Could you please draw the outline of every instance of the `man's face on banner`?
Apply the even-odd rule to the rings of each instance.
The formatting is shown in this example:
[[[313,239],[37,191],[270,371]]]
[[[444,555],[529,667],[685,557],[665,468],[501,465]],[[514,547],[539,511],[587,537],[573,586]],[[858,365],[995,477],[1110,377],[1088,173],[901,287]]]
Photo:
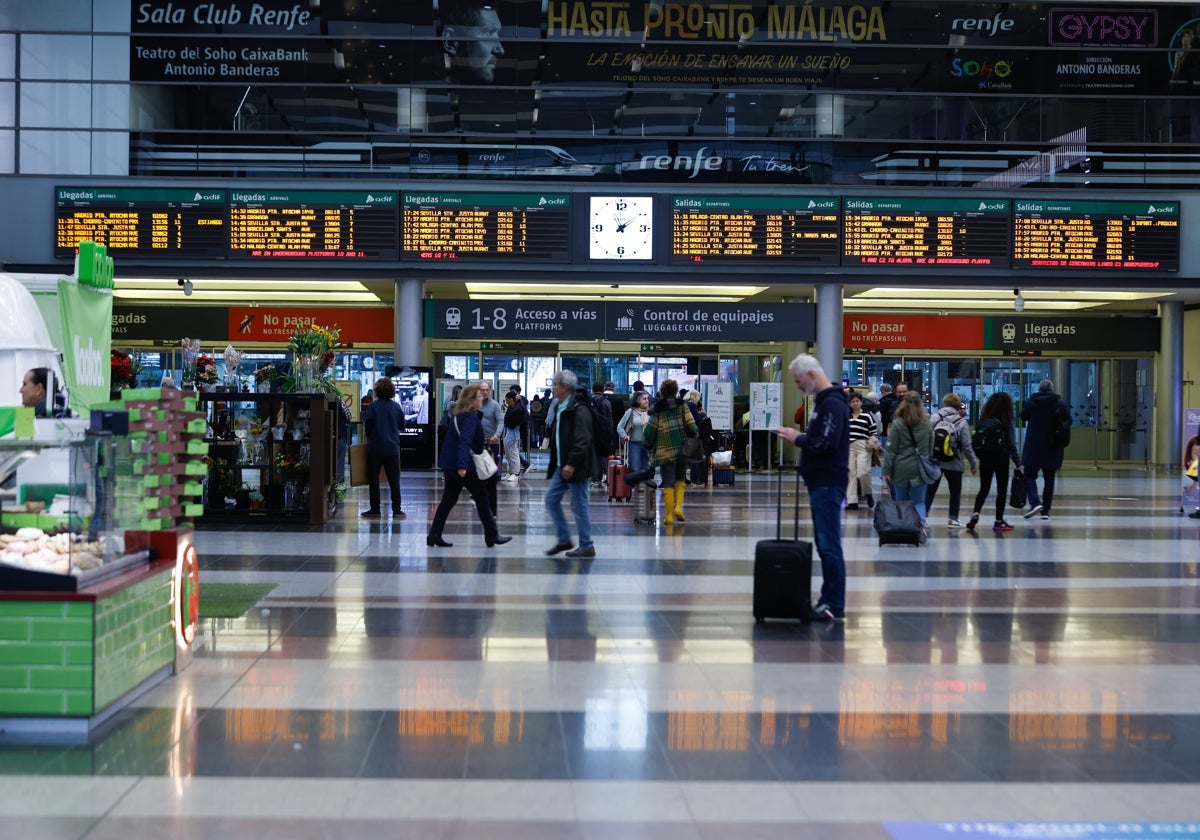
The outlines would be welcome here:
[[[444,34],[448,51],[451,55],[454,66],[467,75],[486,83],[494,82],[497,58],[505,54],[500,39],[501,23],[496,10],[490,7],[481,7],[476,14],[476,24],[472,26],[455,26],[447,27]]]

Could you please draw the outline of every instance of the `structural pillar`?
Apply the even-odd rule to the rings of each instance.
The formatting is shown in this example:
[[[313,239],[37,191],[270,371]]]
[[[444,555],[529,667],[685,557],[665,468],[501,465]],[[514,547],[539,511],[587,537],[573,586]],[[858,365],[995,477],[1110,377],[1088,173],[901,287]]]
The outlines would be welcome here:
[[[1154,390],[1154,435],[1150,457],[1151,463],[1179,470],[1182,457],[1183,431],[1184,325],[1183,302],[1167,301],[1157,304],[1160,323],[1160,343],[1156,372],[1157,386]]]
[[[842,380],[843,322],[843,291],[840,284],[820,284],[815,287],[817,308],[816,313],[816,355],[823,369],[832,382],[839,384]]]
[[[401,366],[423,366],[426,362],[424,348],[423,323],[423,280],[412,278],[395,280],[394,331],[394,345],[395,364]]]
[[[789,365],[796,356],[811,352],[813,346],[807,341],[783,341],[782,346],[782,383],[781,404],[783,412],[783,425],[791,425],[796,412],[804,401],[803,395],[795,386],[790,373]],[[784,298],[783,303],[812,303],[807,298],[799,297]],[[783,447],[783,461],[794,461],[794,453],[789,452],[787,447]]]

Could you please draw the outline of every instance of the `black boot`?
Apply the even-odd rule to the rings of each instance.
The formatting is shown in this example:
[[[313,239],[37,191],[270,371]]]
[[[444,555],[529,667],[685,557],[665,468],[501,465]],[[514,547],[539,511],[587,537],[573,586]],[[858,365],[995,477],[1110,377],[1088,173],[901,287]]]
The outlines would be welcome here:
[[[867,502],[868,508],[873,510],[875,506],[875,502],[873,494],[866,494],[865,498]]]

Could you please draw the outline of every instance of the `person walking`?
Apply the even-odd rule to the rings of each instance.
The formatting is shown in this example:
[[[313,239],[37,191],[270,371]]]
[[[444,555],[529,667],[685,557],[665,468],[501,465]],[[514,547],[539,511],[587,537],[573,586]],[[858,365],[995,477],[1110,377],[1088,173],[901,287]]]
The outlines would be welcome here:
[[[485,442],[489,452],[495,454],[500,447],[503,424],[503,410],[497,400],[493,398],[492,384],[486,380],[481,380],[478,384],[483,397],[480,409],[480,414]],[[493,517],[498,514],[498,488],[500,480],[500,470],[484,481],[492,508]]]
[[[848,424],[850,408],[842,388],[832,384],[815,357],[803,353],[792,360],[790,370],[794,381],[803,394],[815,396],[813,412],[804,433],[783,425],[775,430],[779,437],[800,449],[799,470],[809,493],[816,547],[821,561],[822,583],[819,600],[809,615],[809,620],[842,621],[845,617],[846,569],[841,539],[841,508],[849,475],[849,445]]]
[[[530,402],[528,410],[529,414],[530,449],[540,449],[545,426],[545,408],[548,401],[544,403],[540,395],[535,393],[533,398]]]
[[[639,472],[649,467],[649,456],[643,440],[644,431],[650,421],[649,408],[649,394],[643,391],[633,393],[630,407],[621,418],[618,425],[618,435],[621,442],[628,444],[629,454],[629,467],[631,472]]]
[[[974,500],[973,512],[966,526],[971,532],[975,530],[994,477],[997,494],[993,530],[997,532],[1013,531],[1013,527],[1005,519],[1005,513],[1009,483],[1009,462],[1017,469],[1021,464],[1015,443],[1014,410],[1012,398],[1007,392],[997,391],[988,398],[981,411],[979,424],[973,442],[973,450],[979,459],[980,479],[980,488]]]
[[[869,510],[875,507],[872,483],[871,469],[872,453],[868,444],[871,437],[879,434],[873,414],[863,410],[863,398],[857,394],[852,394],[848,401],[850,415],[848,420],[849,440],[849,479],[846,496],[846,510],[858,510],[860,492],[865,499]]]
[[[507,473],[502,480],[512,482],[517,482],[523,470],[521,460],[521,440],[528,416],[527,411],[520,397],[519,393],[511,391],[506,395],[506,408],[503,419],[504,433],[504,452],[507,465]]]
[[[922,479],[918,459],[930,455],[932,448],[932,430],[929,424],[929,417],[918,393],[906,394],[897,406],[890,429],[887,449],[884,456],[883,477],[888,482],[894,499],[913,501],[923,525],[927,517],[926,504],[926,485]]]
[[[594,558],[596,554],[592,538],[589,507],[589,481],[599,475],[600,463],[593,446],[593,418],[590,396],[585,389],[578,389],[578,379],[572,371],[558,370],[553,379],[554,402],[547,418],[547,432],[549,440],[549,460],[547,475],[550,482],[544,501],[547,512],[555,528],[557,543],[545,552],[551,557],[564,551],[569,558]],[[571,506],[579,536],[579,546],[574,547],[562,505],[563,498],[569,491],[571,495]]]
[[[1040,520],[1050,520],[1057,471],[1062,467],[1065,445],[1056,444],[1057,429],[1070,428],[1071,420],[1070,410],[1054,390],[1053,381],[1044,378],[1039,384],[1037,391],[1028,398],[1020,413],[1025,429],[1022,461],[1027,488],[1028,509],[1023,513],[1023,518],[1031,519],[1040,514]],[[1044,482],[1043,493],[1039,495],[1036,481],[1038,472],[1042,473]]]
[[[952,437],[952,449],[954,457],[947,459],[939,457],[938,461],[949,488],[948,528],[960,529],[965,526],[959,519],[964,474],[965,468],[964,457],[969,464],[972,476],[977,474],[978,466],[977,456],[972,447],[970,428],[965,416],[965,409],[960,396],[952,391],[943,397],[942,406],[930,421],[935,434],[940,423]],[[925,499],[927,515],[941,482],[941,477],[927,487]]]
[[[476,474],[471,453],[481,454],[486,451],[480,413],[483,396],[479,384],[471,384],[464,387],[452,411],[447,426],[446,442],[439,453],[438,465],[442,469],[444,478],[443,493],[427,534],[426,545],[432,547],[451,547],[452,543],[443,539],[443,532],[448,517],[465,486],[473,499],[479,519],[483,527],[487,546],[501,545],[511,541],[512,537],[500,535],[484,482]]]
[[[367,472],[369,495],[369,508],[360,515],[365,518],[377,518],[381,516],[379,472],[383,469],[389,485],[392,514],[393,519],[404,519],[407,515],[401,510],[400,475],[400,434],[405,428],[405,419],[402,407],[395,401],[396,391],[391,378],[381,378],[373,385],[374,398],[362,416],[367,440]]]
[[[712,422],[703,408],[701,393],[695,389],[691,389],[687,393],[685,398],[688,406],[697,425],[701,458],[689,458],[689,475],[687,484],[698,486],[707,486],[709,474],[709,457],[716,448]]]
[[[664,524],[672,525],[676,519],[682,522],[686,521],[683,511],[686,483],[687,458],[683,450],[684,438],[698,437],[698,427],[688,406],[678,398],[678,383],[669,378],[660,385],[660,399],[654,405],[651,425],[643,437],[652,450],[661,473],[664,504]]]

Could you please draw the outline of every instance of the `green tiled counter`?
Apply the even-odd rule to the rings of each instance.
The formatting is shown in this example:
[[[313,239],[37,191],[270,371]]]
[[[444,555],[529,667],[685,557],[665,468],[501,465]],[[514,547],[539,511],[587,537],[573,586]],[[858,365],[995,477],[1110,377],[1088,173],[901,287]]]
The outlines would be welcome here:
[[[104,715],[117,701],[151,681],[170,674],[176,652],[173,624],[172,585],[175,560],[166,558],[76,592],[0,592],[0,718],[91,719]]]

